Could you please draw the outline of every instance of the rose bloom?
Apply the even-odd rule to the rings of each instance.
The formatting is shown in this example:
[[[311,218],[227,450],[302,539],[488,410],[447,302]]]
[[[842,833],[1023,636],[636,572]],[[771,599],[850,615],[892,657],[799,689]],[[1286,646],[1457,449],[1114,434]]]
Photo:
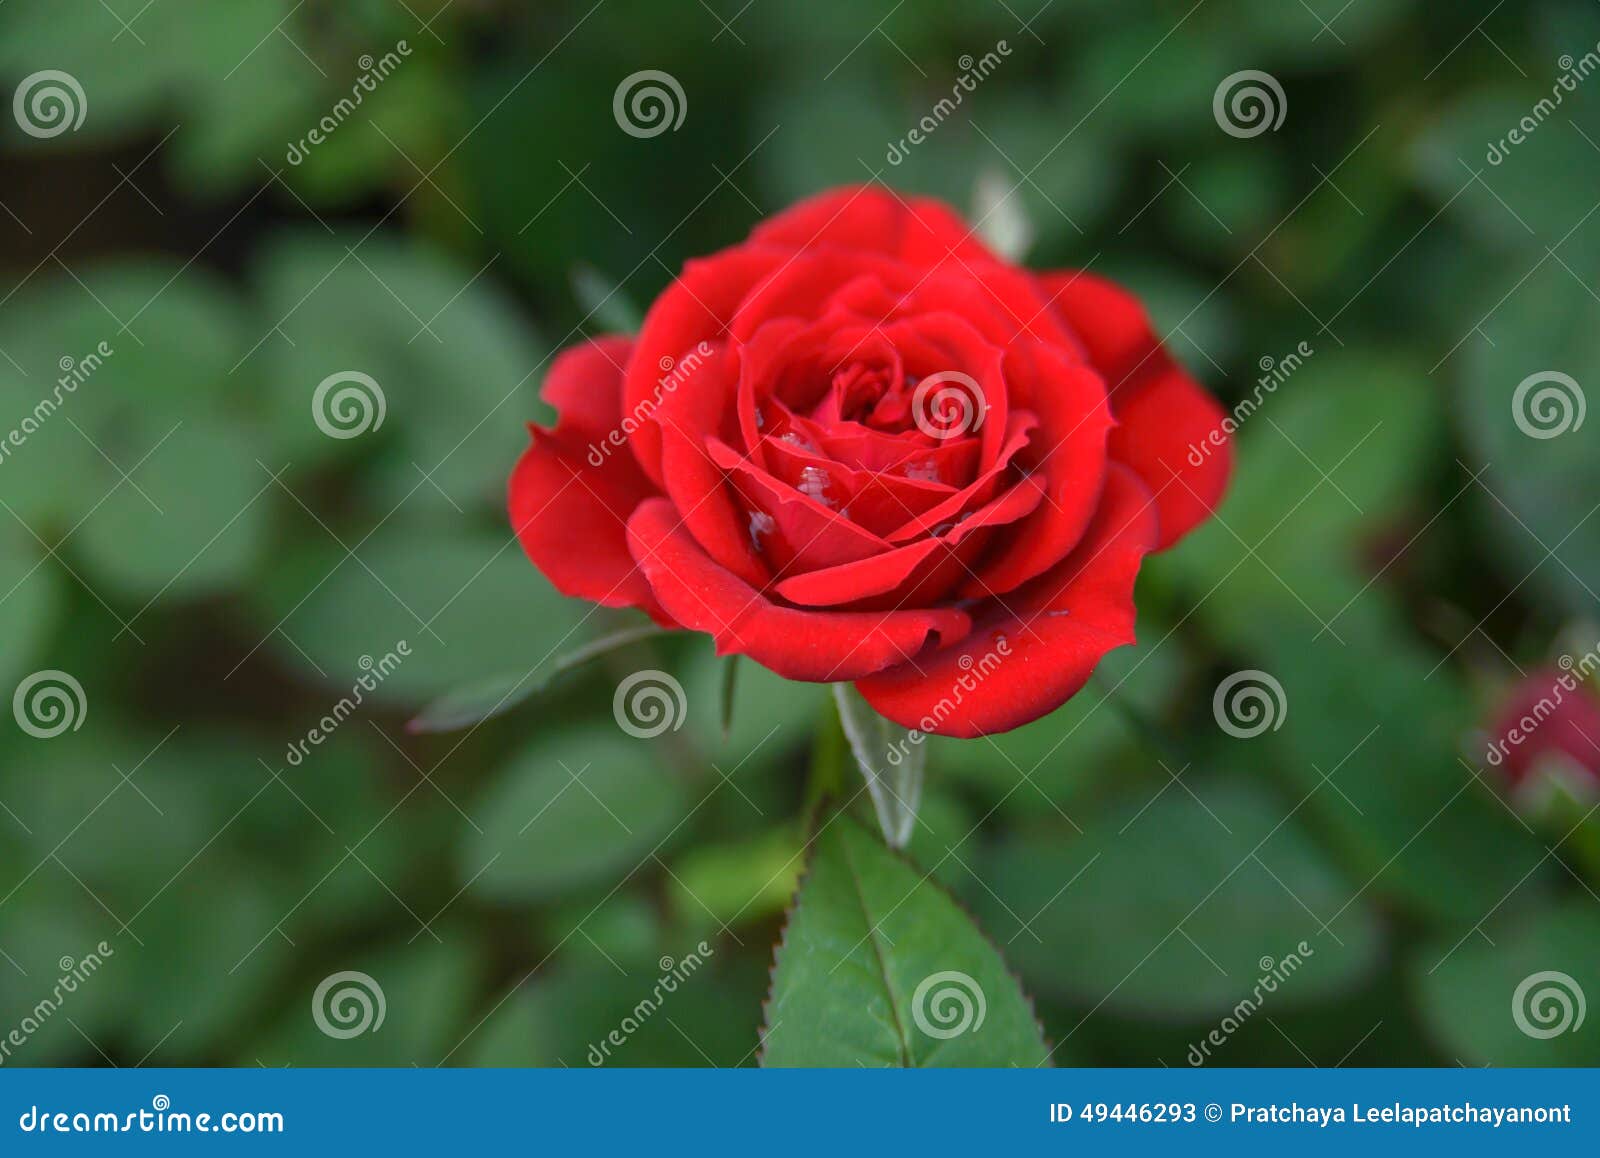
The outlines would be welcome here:
[[[906,727],[963,738],[1007,731],[1051,711],[1080,689],[1106,651],[1134,641],[1134,584],[1143,556],[1173,544],[1208,516],[1222,496],[1232,463],[1219,406],[1164,350],[1137,300],[1089,272],[1030,273],[1002,261],[945,205],[872,186],[828,191],[762,223],[744,243],[695,262],[654,302],[637,337],[603,337],[564,352],[551,367],[542,395],[560,414],[554,430],[536,428],[509,488],[511,520],[529,557],[562,593],[613,607],[637,607],[663,625],[711,634],[720,654],[743,654],[789,679],[853,682],[876,711]]]
[[[1487,759],[1492,766],[1502,767],[1512,787],[1521,786],[1541,763],[1553,756],[1563,758],[1589,780],[1600,786],[1600,703],[1578,674],[1555,667],[1538,668],[1517,682],[1499,706],[1491,723]]]

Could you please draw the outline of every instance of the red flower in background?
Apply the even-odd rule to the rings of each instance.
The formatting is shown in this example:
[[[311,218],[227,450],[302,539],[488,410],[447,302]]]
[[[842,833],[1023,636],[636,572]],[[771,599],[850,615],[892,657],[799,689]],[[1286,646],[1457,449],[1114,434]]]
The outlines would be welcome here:
[[[1224,491],[1232,457],[1225,441],[1208,442],[1223,417],[1215,401],[1164,351],[1139,303],[1124,291],[1087,272],[1033,274],[1001,261],[944,205],[867,186],[824,193],[762,223],[745,243],[690,264],[652,306],[637,338],[605,337],[565,352],[550,369],[543,396],[560,414],[554,430],[539,429],[510,481],[510,515],[528,555],[564,594],[643,610],[662,624],[712,634],[719,652],[746,655],[789,679],[854,682],[877,711],[905,726],[958,737],[1002,732],[1048,713],[1078,691],[1106,651],[1134,641],[1134,582],[1144,554],[1170,546],[1209,515]]]
[[[1542,761],[1555,754],[1564,757],[1600,785],[1600,702],[1577,674],[1553,666],[1536,670],[1517,683],[1494,717],[1487,757],[1489,764],[1503,767],[1507,778],[1513,786],[1521,785]]]

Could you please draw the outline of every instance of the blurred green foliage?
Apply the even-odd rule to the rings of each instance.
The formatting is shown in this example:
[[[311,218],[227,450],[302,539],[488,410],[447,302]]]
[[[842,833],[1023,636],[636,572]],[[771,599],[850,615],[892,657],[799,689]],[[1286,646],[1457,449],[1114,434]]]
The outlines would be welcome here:
[[[1600,993],[1600,879],[1568,861],[1567,835],[1522,819],[1482,767],[1474,730],[1517,670],[1594,640],[1600,567],[1600,422],[1535,442],[1509,420],[1512,389],[1532,372],[1592,373],[1600,324],[1593,173],[1600,140],[1600,81],[1581,88],[1497,165],[1485,155],[1600,38],[1600,9],[1577,0],[1441,5],[1402,0],[865,3],[428,0],[12,0],[0,8],[0,78],[63,69],[88,98],[83,127],[43,140],[0,124],[0,436],[105,344],[91,374],[0,466],[0,690],[43,668],[74,673],[87,695],[82,728],[46,741],[0,726],[0,1036],[25,1020],[67,966],[107,943],[105,967],[6,1059],[12,1064],[581,1064],[668,968],[704,939],[716,952],[607,1064],[753,1065],[782,911],[798,880],[813,740],[827,696],[743,664],[730,734],[720,728],[720,671],[704,639],[651,638],[563,675],[525,706],[462,734],[408,735],[404,723],[440,695],[555,676],[562,655],[637,620],[563,600],[522,560],[501,505],[551,355],[586,334],[629,325],[687,258],[736,242],[761,217],[831,184],[878,179],[971,208],[986,181],[1031,232],[1030,265],[1092,267],[1135,288],[1182,359],[1232,405],[1302,341],[1315,350],[1243,426],[1234,489],[1217,522],[1145,568],[1139,646],[1114,655],[1080,697],[1044,721],[990,741],[931,743],[930,792],[910,858],[973,911],[1030,994],[1057,1063],[1178,1064],[1276,961],[1308,944],[1304,969],[1211,1055],[1230,1064],[1597,1064],[1600,1033],[1532,1039],[1510,1017],[1511,992],[1531,973],[1561,969]],[[653,741],[622,735],[609,716],[617,681],[643,666],[671,670],[686,689],[688,724]],[[1273,672],[1288,696],[1282,727],[1248,742],[1218,731],[1210,698],[1221,677],[1245,667]],[[370,973],[387,999],[382,1030],[344,1041],[320,1031],[310,1009],[319,981],[343,969]],[[645,140],[618,129],[612,93],[642,68],[670,72],[687,95],[683,127]],[[1283,126],[1243,140],[1218,128],[1212,94],[1240,69],[1269,71],[1287,94]],[[352,369],[382,383],[384,424],[355,439],[328,438],[311,418],[317,384]],[[902,165],[885,157],[965,67],[1004,39],[1011,55]],[[301,762],[288,752],[402,640],[410,654]],[[290,152],[401,41],[399,65],[296,164]],[[990,1009],[1016,1012],[998,979]]]

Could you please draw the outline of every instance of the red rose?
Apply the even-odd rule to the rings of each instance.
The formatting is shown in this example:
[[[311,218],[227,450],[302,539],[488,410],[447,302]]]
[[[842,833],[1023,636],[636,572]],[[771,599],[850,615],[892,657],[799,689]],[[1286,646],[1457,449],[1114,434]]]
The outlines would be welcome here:
[[[652,307],[637,338],[605,337],[565,352],[551,368],[543,395],[561,415],[555,430],[538,429],[509,486],[512,521],[530,558],[564,594],[643,610],[662,624],[712,634],[719,653],[745,654],[788,679],[853,682],[879,713],[905,726],[956,737],[1005,732],[1051,711],[1080,689],[1105,652],[1134,640],[1133,586],[1143,555],[1169,546],[1206,518],[1223,494],[1231,463],[1218,406],[1163,349],[1137,301],[1087,272],[1032,274],[1001,261],[943,204],[868,186],[823,193],[760,225],[745,243],[690,264]]]
[[[1561,756],[1588,778],[1600,784],[1600,704],[1579,674],[1553,667],[1537,669],[1518,681],[1495,714],[1487,754],[1489,764],[1503,767],[1509,783],[1517,787],[1542,763],[1552,756]]]

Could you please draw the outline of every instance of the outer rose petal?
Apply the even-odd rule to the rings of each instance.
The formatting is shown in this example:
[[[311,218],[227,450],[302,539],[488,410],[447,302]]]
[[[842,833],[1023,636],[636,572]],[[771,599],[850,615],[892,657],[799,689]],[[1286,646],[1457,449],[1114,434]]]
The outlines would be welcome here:
[[[1115,392],[1123,387],[1132,371],[1160,345],[1143,305],[1131,294],[1114,283],[1086,271],[1056,271],[1035,275],[1059,317],[1063,317],[1082,345],[1091,363],[1106,377],[1108,390]]]
[[[1119,426],[1113,429],[1107,444],[1111,459],[1134,469],[1154,493],[1160,517],[1159,551],[1171,546],[1208,517],[1222,499],[1231,472],[1232,444],[1221,429],[1225,415],[1217,401],[1163,354],[1155,357],[1159,366],[1118,409]]]
[[[659,387],[663,364],[673,365],[701,342],[713,343],[721,340],[742,299],[763,277],[782,266],[789,256],[780,249],[751,247],[747,244],[704,259],[688,262],[682,272],[652,304],[642,324],[623,389],[623,406],[631,413],[649,414]],[[643,421],[630,437],[630,446],[651,479],[660,482],[661,435],[653,422]]]
[[[1170,547],[1206,518],[1221,500],[1231,471],[1232,443],[1222,431],[1223,409],[1208,392],[1185,373],[1162,347],[1143,306],[1131,294],[1107,280],[1081,270],[1038,274],[1038,281],[1084,347],[1091,363],[1102,373],[1119,426],[1111,433],[1108,446],[1112,459],[1133,468],[1155,494],[1161,517],[1160,551]]]
[[[1133,589],[1142,558],[1155,546],[1158,531],[1155,505],[1147,488],[1130,470],[1111,466],[1100,511],[1073,554],[1054,570],[1022,588],[1006,600],[1010,611],[996,603],[961,643],[859,681],[857,687],[879,713],[904,726],[936,734],[966,738],[1005,732],[1049,713],[1079,691],[1106,652],[1135,641]],[[986,655],[996,655],[999,665],[986,672]],[[1003,638],[1009,650],[1003,657],[997,650]]]
[[[639,503],[656,493],[625,446],[612,446],[607,438],[621,427],[621,379],[633,345],[627,338],[607,337],[565,351],[553,363],[542,394],[559,412],[558,424],[553,432],[531,427],[533,440],[509,480],[510,521],[529,558],[563,594],[615,607],[638,607],[667,628],[678,625],[663,611],[628,550],[624,525]],[[608,452],[598,468],[588,458],[591,446]]]
[[[884,253],[918,265],[933,265],[947,258],[951,249],[966,260],[997,261],[997,257],[978,240],[976,233],[954,211],[935,199],[920,197],[903,198],[876,184],[833,189],[805,200],[759,225],[750,236],[752,241],[797,249],[818,246],[837,246],[848,250]]]
[[[684,627],[714,635],[718,654],[744,654],[785,678],[816,682],[852,680],[899,663],[923,651],[929,643],[958,639],[970,629],[970,616],[954,609],[854,613],[799,611],[775,605],[762,594],[711,560],[683,529],[669,501],[653,499],[641,504],[628,523],[628,544],[664,606]]]

